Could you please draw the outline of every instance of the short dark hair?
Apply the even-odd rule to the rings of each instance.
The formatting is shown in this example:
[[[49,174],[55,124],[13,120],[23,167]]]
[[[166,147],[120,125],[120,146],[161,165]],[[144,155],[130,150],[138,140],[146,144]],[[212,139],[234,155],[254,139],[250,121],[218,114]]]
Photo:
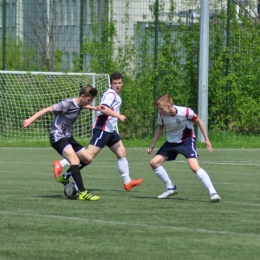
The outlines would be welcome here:
[[[113,80],[115,80],[122,79],[123,82],[123,75],[119,72],[113,72],[110,76],[110,82],[111,84]]]
[[[82,87],[81,86],[79,93],[79,95],[80,97],[83,93],[86,97],[89,96],[96,97],[98,93],[97,89],[95,88],[91,85],[86,85]]]

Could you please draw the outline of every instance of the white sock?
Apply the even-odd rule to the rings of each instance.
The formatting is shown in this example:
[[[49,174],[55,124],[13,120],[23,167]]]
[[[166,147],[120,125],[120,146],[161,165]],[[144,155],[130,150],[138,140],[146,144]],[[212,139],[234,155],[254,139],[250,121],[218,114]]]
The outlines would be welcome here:
[[[175,186],[170,179],[166,171],[163,166],[159,166],[158,168],[154,169],[154,171],[157,176],[166,186],[167,189],[171,189],[175,187]]]
[[[131,180],[130,176],[129,175],[129,168],[127,159],[125,157],[123,158],[117,159],[117,167],[122,179],[124,184],[128,184]]]
[[[197,176],[207,189],[208,189],[209,193],[210,194],[217,193],[211,181],[209,176],[205,170],[201,168],[196,172],[196,174]]]
[[[66,159],[62,159],[61,161],[60,159],[60,163],[62,167],[69,166],[70,164]]]

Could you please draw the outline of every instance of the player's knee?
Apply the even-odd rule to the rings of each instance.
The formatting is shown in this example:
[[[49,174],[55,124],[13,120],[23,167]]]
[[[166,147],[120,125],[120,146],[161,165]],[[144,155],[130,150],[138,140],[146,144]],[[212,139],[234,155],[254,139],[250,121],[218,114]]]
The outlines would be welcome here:
[[[93,160],[93,156],[85,150],[84,149],[83,153],[79,154],[79,157],[81,160],[82,161],[86,164],[90,164]]]
[[[91,158],[90,156],[88,159],[88,164],[91,164],[93,160],[92,156]]]
[[[79,165],[80,163],[80,161],[78,157],[74,157],[69,160],[69,161],[71,165]]]
[[[116,154],[118,159],[121,159],[126,158],[126,151],[119,151],[121,152]]]
[[[125,158],[126,156],[126,150],[124,149],[122,149],[119,154],[119,155],[121,158]]]
[[[152,169],[155,169],[159,167],[158,163],[154,160],[152,160],[154,159],[150,160],[150,165]]]
[[[195,174],[200,168],[200,167],[190,166],[190,168]]]
[[[91,164],[93,160],[92,156],[88,155],[86,156],[85,156],[83,161],[85,162],[83,163],[90,164]]]

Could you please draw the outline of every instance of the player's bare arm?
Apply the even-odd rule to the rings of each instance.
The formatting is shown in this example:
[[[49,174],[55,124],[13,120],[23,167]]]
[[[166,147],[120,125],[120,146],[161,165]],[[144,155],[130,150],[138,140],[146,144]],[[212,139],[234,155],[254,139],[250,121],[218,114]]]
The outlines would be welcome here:
[[[41,110],[36,113],[31,117],[23,121],[23,127],[25,128],[27,127],[37,119],[48,113],[52,113],[52,111],[53,111],[51,106],[46,108],[45,108]]]
[[[152,144],[147,150],[148,153],[151,154],[158,140],[161,135],[164,128],[164,126],[163,125],[159,125],[156,130],[154,136]]]
[[[199,116],[198,116],[195,122],[197,123],[205,139],[205,141],[207,148],[210,153],[212,153],[213,150],[212,147],[211,143],[208,137],[207,132],[203,123]]]
[[[101,111],[104,115],[116,117],[122,122],[123,122],[127,119],[126,116],[123,115],[115,112],[106,106],[105,105],[101,105]]]
[[[95,110],[96,111],[101,110],[102,105],[101,107],[101,105],[97,106],[86,105],[86,106],[83,107],[83,108],[91,110]]]

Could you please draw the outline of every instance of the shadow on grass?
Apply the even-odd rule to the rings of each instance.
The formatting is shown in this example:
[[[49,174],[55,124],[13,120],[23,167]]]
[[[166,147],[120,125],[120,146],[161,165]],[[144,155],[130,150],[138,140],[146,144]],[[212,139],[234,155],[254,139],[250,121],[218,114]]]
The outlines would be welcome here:
[[[104,195],[110,195],[108,194],[112,192],[121,193],[128,193],[127,191],[123,190],[110,190],[98,189],[94,189],[88,188],[87,190],[92,193],[97,192],[108,192],[106,193],[101,194]],[[36,196],[36,197],[41,198],[51,198],[62,199],[66,199],[66,198],[63,192],[63,188],[61,191],[56,191],[60,193],[59,194],[47,195]],[[49,193],[53,193],[53,191],[49,192]],[[47,190],[46,193],[48,193],[48,192]],[[111,195],[113,195],[112,193]]]

